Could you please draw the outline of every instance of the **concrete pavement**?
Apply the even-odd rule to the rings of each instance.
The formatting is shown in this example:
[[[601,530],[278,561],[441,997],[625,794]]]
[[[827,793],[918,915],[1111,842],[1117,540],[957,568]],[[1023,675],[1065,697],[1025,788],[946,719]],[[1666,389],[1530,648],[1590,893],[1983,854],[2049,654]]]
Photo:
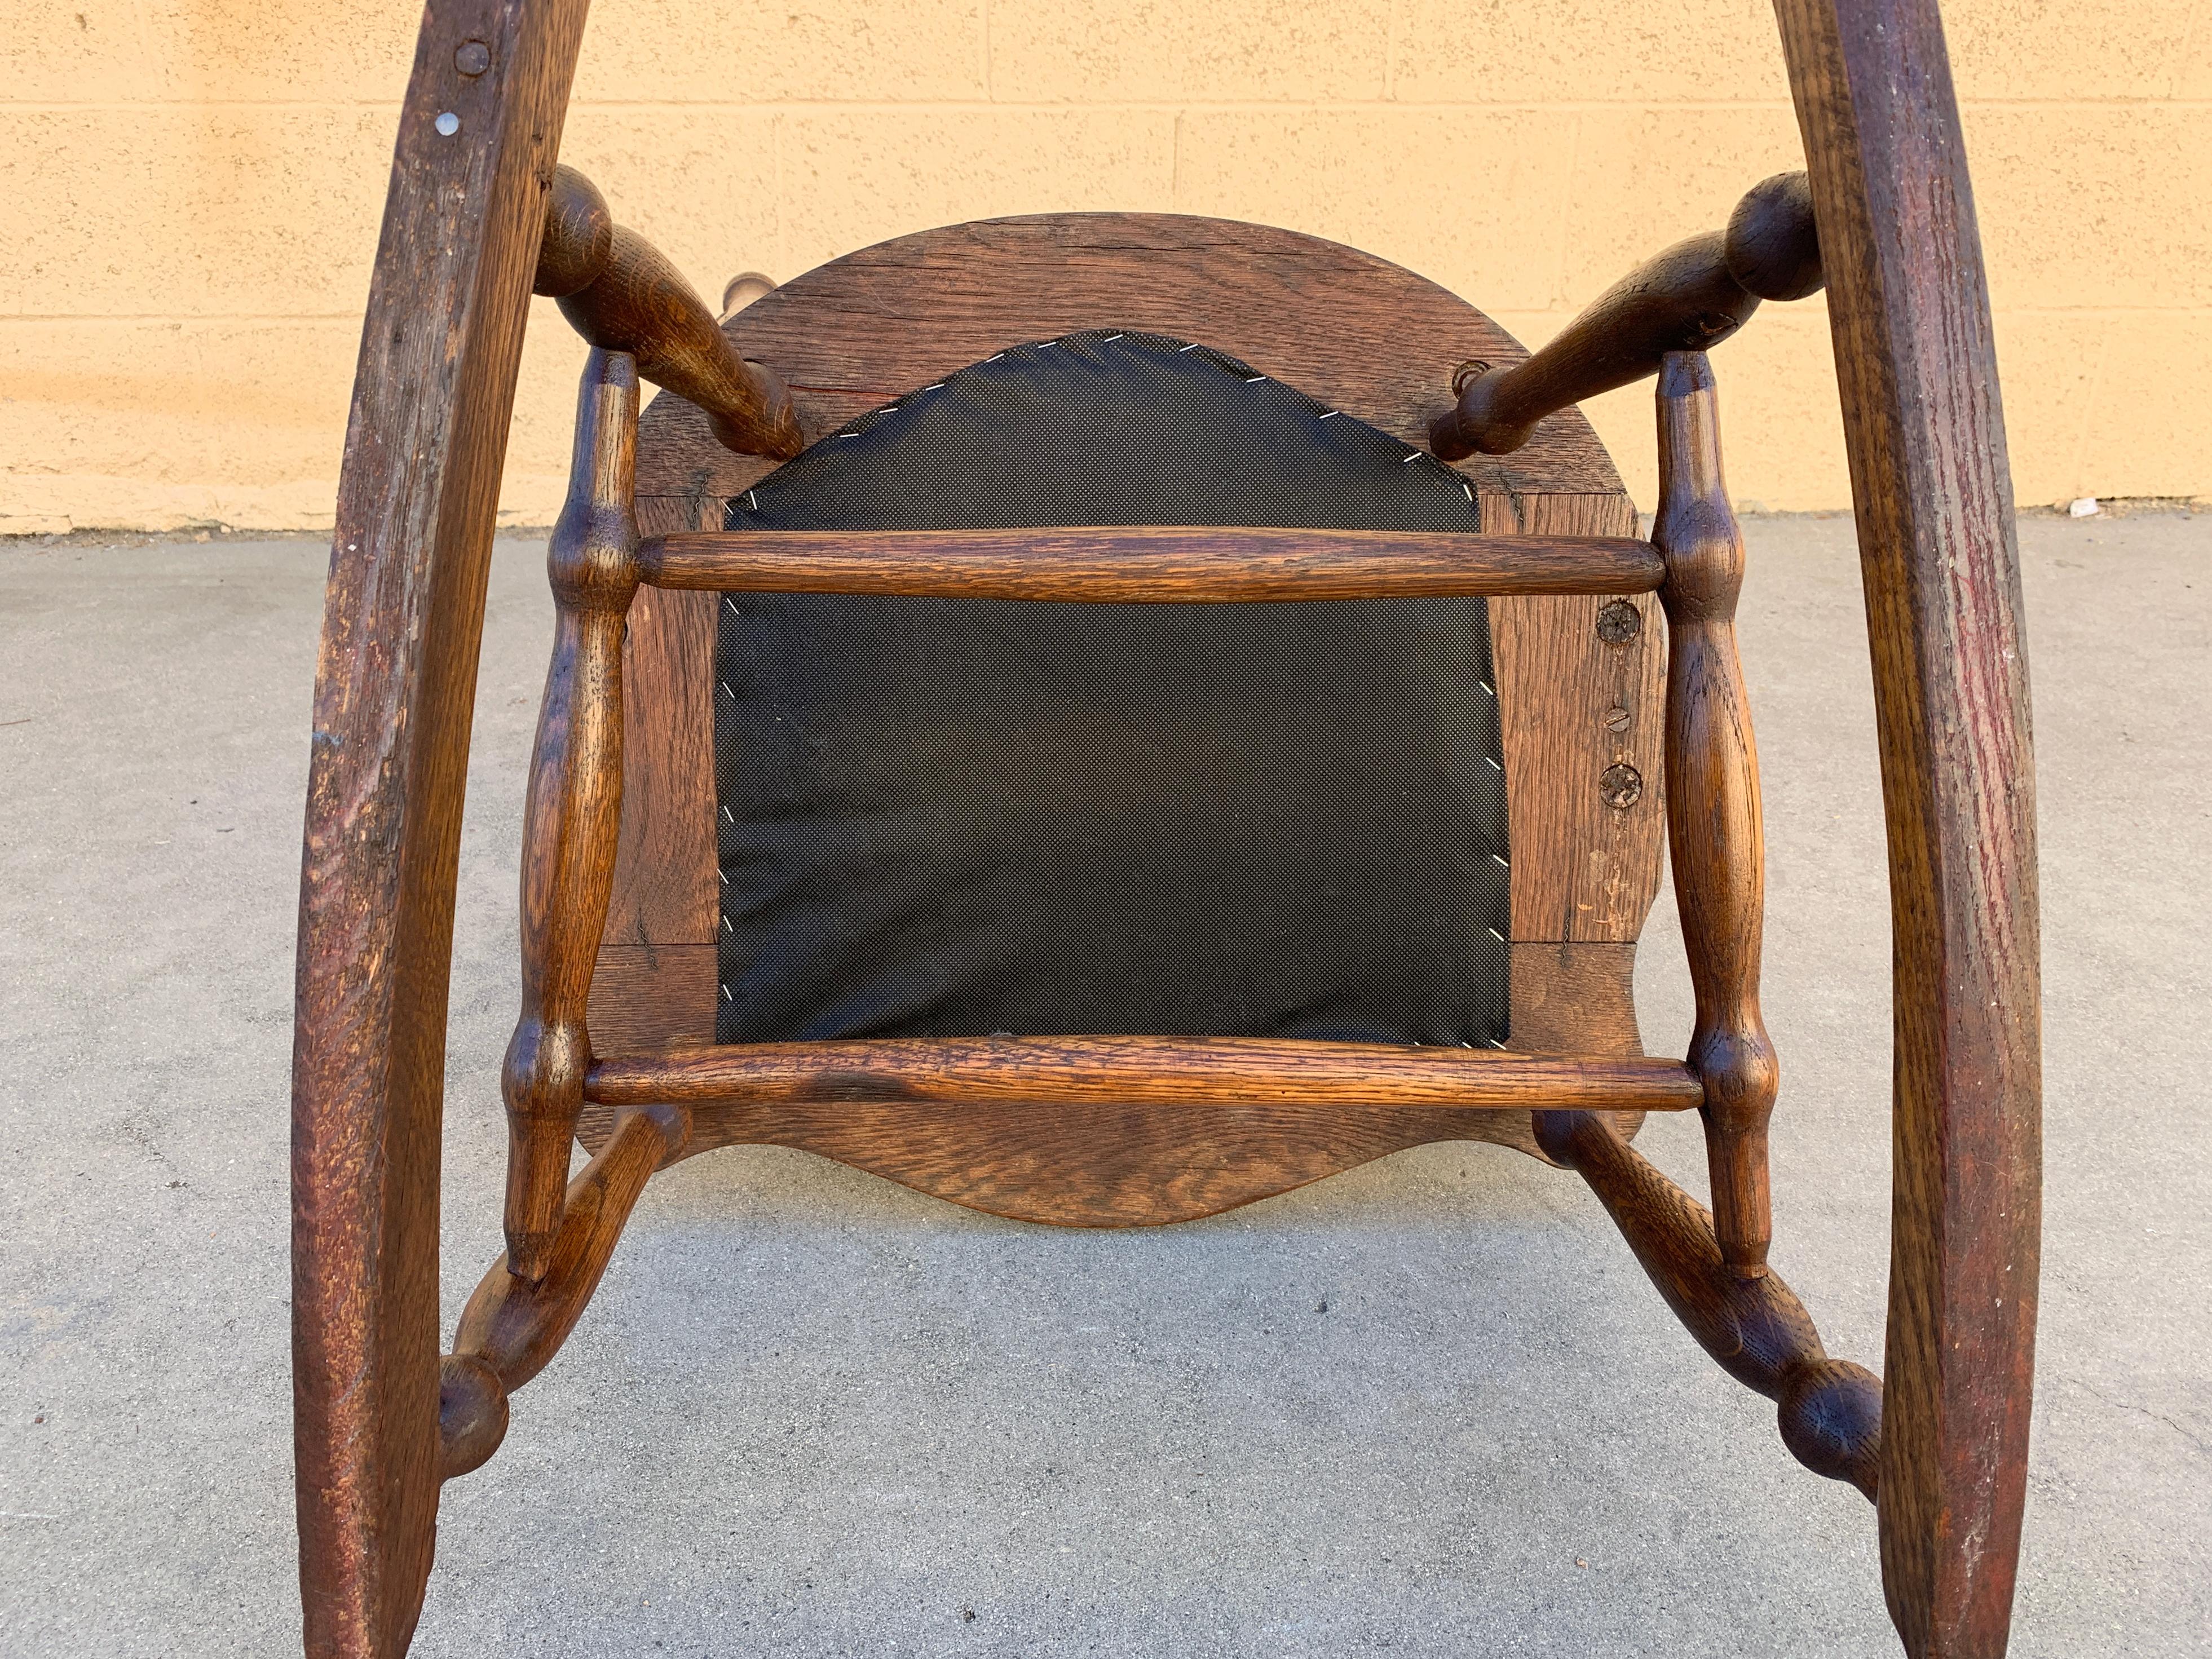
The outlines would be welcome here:
[[[1059,1232],[981,1217],[796,1152],[744,1148],[684,1164],[647,1194],[583,1327],[516,1404],[514,1432],[491,1465],[447,1489],[421,1656],[1342,1656],[1891,1654],[1864,1500],[1799,1470],[1778,1443],[1771,1407],[1723,1377],[1672,1321],[1580,1182],[1493,1146],[1426,1146],[1219,1219],[1144,1233]],[[289,1432],[286,1153],[292,946],[308,702],[325,549],[311,540],[0,547],[0,1656],[100,1659],[297,1652]],[[2212,514],[2022,521],[2041,767],[2049,1165],[2042,1343],[2027,1537],[2013,1651],[2022,1659],[2161,1659],[2212,1651],[2212,1040],[2205,871],[2212,866]],[[1766,1006],[1786,1070],[1776,1131],[1777,1261],[1839,1354],[1879,1365],[1888,1209],[1887,908],[1865,638],[1847,520],[1754,520],[1742,636],[1765,767],[1771,856]],[[502,1133],[495,1072],[515,1005],[514,910],[522,775],[550,628],[538,543],[505,538],[495,558],[460,878],[444,1182],[446,1330],[496,1245]],[[1689,1003],[1670,900],[1648,931],[1640,1002],[1652,1048],[1679,1053]],[[1696,1123],[1654,1119],[1641,1144],[1693,1191],[1705,1186]]]

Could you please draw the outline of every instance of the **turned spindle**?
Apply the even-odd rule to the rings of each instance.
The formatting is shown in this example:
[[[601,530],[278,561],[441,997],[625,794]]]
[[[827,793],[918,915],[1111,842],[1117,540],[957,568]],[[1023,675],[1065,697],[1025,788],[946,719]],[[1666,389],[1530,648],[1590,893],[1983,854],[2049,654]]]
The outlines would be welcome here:
[[[1502,366],[1478,361],[1462,365],[1454,378],[1455,407],[1432,423],[1431,448],[1439,459],[1455,460],[1476,452],[1503,454],[1523,446],[1538,421],[1566,407],[1655,374],[1667,353],[1710,349],[1737,331],[1763,300],[1795,301],[1820,290],[1824,281],[1807,174],[1778,173],[1753,187],[1740,201],[1724,230],[1692,237],[1663,251],[1606,292],[1544,347],[1522,362]]]
[[[1685,1061],[1701,1081],[1716,1227],[1724,1259],[1740,1273],[1762,1273],[1771,1234],[1767,1152],[1768,1121],[1779,1084],[1778,1061],[1763,1023],[1759,997],[1764,898],[1763,834],[1755,741],[1735,640],[1735,614],[1744,569],[1744,547],[1722,475],[1714,383],[1705,354],[1685,351],[1665,358],[1657,388],[1661,483],[1652,538],[1667,567],[1659,595],[1668,622],[1666,791],[1673,880],[1695,995],[1695,1021]]]
[[[588,343],[604,350],[627,352],[635,358],[640,374],[705,410],[718,440],[736,453],[789,459],[805,446],[787,391],[772,370],[741,357],[704,303],[669,260],[635,232],[615,222],[603,197],[588,179],[571,167],[557,167],[549,198],[533,289],[556,301],[568,320]]]
[[[542,1276],[557,1227],[590,1049],[585,1012],[611,888],[620,815],[623,721],[622,650],[625,617],[638,582],[633,495],[639,380],[635,362],[625,353],[593,349],[582,377],[570,491],[550,540],[548,564],[556,608],[556,636],[529,778],[521,887],[522,1008],[501,1075],[511,1138],[504,1224],[513,1272],[527,1279]]]

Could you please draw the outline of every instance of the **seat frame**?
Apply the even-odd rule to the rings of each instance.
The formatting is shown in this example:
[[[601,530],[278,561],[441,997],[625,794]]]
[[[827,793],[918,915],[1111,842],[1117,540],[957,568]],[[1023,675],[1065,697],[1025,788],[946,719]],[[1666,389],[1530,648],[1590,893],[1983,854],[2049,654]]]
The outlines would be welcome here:
[[[1159,214],[1065,214],[945,227],[853,252],[775,289],[727,320],[732,346],[787,379],[802,441],[808,442],[996,353],[1102,324],[1202,342],[1422,452],[1453,398],[1438,365],[1526,356],[1510,336],[1465,301],[1399,266],[1340,245],[1273,228]],[[1609,459],[1578,411],[1564,410],[1511,455],[1469,454],[1455,464],[1487,533],[1510,537],[1511,580],[1489,599],[1510,821],[1513,1042],[1528,1052],[1640,1054],[1631,990],[1635,943],[1661,879],[1665,669],[1657,595],[1662,561],[1633,537],[1637,514]],[[968,569],[937,568],[945,536],[744,537],[757,566],[740,580],[726,564],[738,544],[682,533],[720,531],[726,509],[777,463],[729,451],[697,404],[662,396],[639,418],[636,503],[647,558],[659,567],[716,546],[723,571],[647,571],[628,616],[622,836],[587,1020],[595,1055],[704,1047],[714,1041],[718,897],[711,704],[716,586],[824,582],[823,569],[795,570],[793,556],[854,558],[864,571],[914,573],[906,592],[957,580],[965,592],[1038,597],[1099,550],[1055,544],[1035,532],[964,538]],[[1100,1103],[1051,1115],[848,1100],[766,1111],[736,1103],[696,1115],[684,1152],[764,1139],[818,1152],[951,1200],[1027,1220],[1085,1225],[1151,1224],[1193,1218],[1270,1194],[1426,1139],[1496,1140],[1540,1157],[1528,1114],[1358,1115],[1292,1124],[1278,1113]],[[1259,562],[1258,532],[1204,530],[1120,591],[1087,586],[1090,598],[1188,598],[1211,554],[1243,545]],[[1547,536],[1564,562],[1589,538],[1631,548],[1633,572],[1537,570]],[[1349,570],[1324,591],[1309,547],[1293,581],[1239,586],[1237,599],[1351,594]],[[1388,554],[1390,592],[1443,591],[1409,567],[1413,540],[1401,538]],[[592,213],[581,179],[562,173],[552,218],[572,228]],[[586,1105],[583,1136],[595,1148],[612,1125],[607,1109]],[[1009,572],[996,580],[972,562],[985,544],[1000,548]],[[1462,562],[1481,541],[1455,535],[1431,539]],[[1382,543],[1340,533],[1305,541],[1332,550]]]
[[[1384,1109],[1526,1122],[1538,1152],[1582,1173],[1684,1323],[1732,1376],[1775,1399],[1791,1451],[1876,1498],[1885,1595],[1908,1654],[1996,1656],[2007,1644],[2024,1486],[2039,1227],[2039,1042],[2032,772],[2017,566],[1985,288],[1941,27],[1932,0],[1777,0],[1810,178],[1741,208],[1728,233],[1669,249],[1531,360],[1504,338],[1464,363],[1425,431],[1399,434],[1444,459],[1536,447],[1577,398],[1657,370],[1664,482],[1654,534],[1670,633],[1665,785],[1699,1015],[1684,1063],[1602,1054],[1446,1057],[1334,1045],[942,1042],[830,1055],[655,1047],[597,1055],[589,1007],[628,828],[622,793],[623,635],[640,580],[702,559],[721,579],[743,562],[725,545],[641,538],[633,506],[640,374],[690,401],[725,447],[788,456],[807,441],[796,359],[749,365],[647,245],[554,186],[553,164],[583,21],[583,0],[459,0],[427,9],[401,129],[349,425],[318,684],[302,890],[294,1126],[295,1433],[306,1643],[311,1655],[398,1656],[410,1639],[431,1565],[439,1487],[497,1448],[508,1401],[572,1329],[652,1170],[688,1149],[710,1108],[865,1108],[880,1086],[969,1110],[1052,1091],[1218,1119],[1220,1097],[1357,1118]],[[1826,282],[1868,599],[1888,836],[1895,961],[1893,1248],[1885,1381],[1826,1356],[1798,1303],[1765,1267],[1765,1128],[1775,1071],[1757,1016],[1757,781],[1730,629],[1742,555],[1721,483],[1711,374],[1699,348],[1734,330],[1759,299],[1803,292]],[[561,629],[533,772],[524,899],[525,1013],[504,1073],[512,1139],[506,1257],[486,1276],[442,1360],[437,1329],[438,1146],[458,829],[497,481],[532,282],[591,338],[574,489],[551,554]],[[1633,1152],[1609,1109],[1695,1105],[1705,1115],[1717,1213],[1711,1218]],[[1200,587],[1314,580],[1261,538],[1220,532],[1175,554]],[[1160,548],[1127,536],[1086,544],[1054,580],[1158,579]],[[1622,529],[1516,523],[1540,544],[1579,532],[1620,599]],[[1437,558],[1440,591],[1498,592],[1503,565]],[[567,1183],[568,1150],[589,1094],[605,1109],[592,1162]],[[1010,568],[948,544],[950,592]],[[1337,593],[1382,581],[1381,560],[1322,570]],[[712,477],[667,493],[697,507],[720,491]]]

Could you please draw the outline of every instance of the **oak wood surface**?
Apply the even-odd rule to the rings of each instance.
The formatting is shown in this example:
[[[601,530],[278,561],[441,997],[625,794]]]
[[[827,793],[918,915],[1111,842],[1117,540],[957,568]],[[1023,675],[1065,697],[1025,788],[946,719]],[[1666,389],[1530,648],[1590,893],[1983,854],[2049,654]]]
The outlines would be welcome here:
[[[685,1052],[595,1060],[586,1075],[585,1093],[609,1106],[726,1103],[786,1104],[934,1103],[957,1104],[1011,1103],[1048,1107],[1101,1103],[1210,1109],[1222,1104],[1360,1109],[1379,1105],[1498,1109],[1682,1110],[1698,1107],[1704,1092],[1680,1061],[1649,1057],[1546,1056],[1501,1051],[1258,1038],[1132,1036],[912,1038],[725,1045]]]
[[[1686,1060],[1701,1081],[1715,1225],[1722,1254],[1735,1272],[1763,1273],[1771,1234],[1767,1128],[1779,1081],[1778,1060],[1763,1021],[1759,994],[1764,906],[1764,848],[1756,746],[1734,629],[1746,553],[1723,477],[1716,392],[1710,362],[1702,352],[1669,354],[1660,370],[1657,396],[1661,485],[1653,535],[1665,558],[1668,577],[1660,596],[1668,620],[1667,784],[1672,874],[1697,1009]]]
[[[438,1481],[438,1179],[453,890],[477,655],[499,482],[544,209],[585,12],[584,0],[439,0],[426,8],[404,101],[348,425],[316,685],[301,884],[293,1085],[292,1196],[295,1447],[304,1644],[315,1659],[398,1659],[411,1638],[432,1558]],[[455,53],[471,40],[486,48],[483,74],[459,71]]]
[[[927,1102],[698,1106],[685,1157],[728,1146],[775,1145],[805,1150],[966,1207],[1030,1224],[1086,1228],[1154,1226],[1192,1220],[1266,1199],[1414,1146],[1437,1140],[1494,1141],[1533,1152],[1529,1112],[1409,1107],[1285,1109],[1232,1103],[1196,1115],[1185,1107],[1099,1103],[1040,1108],[1012,1102],[980,1108]],[[586,1145],[608,1121],[586,1108]]]
[[[718,441],[737,453],[788,459],[804,446],[787,391],[772,372],[743,359],[680,272],[641,236],[614,222],[605,202],[587,178],[563,166],[555,174],[534,283],[535,292],[556,298],[563,316],[593,347],[630,354],[645,376],[702,410]]]
[[[746,351],[787,370],[809,436],[820,434],[1003,347],[1111,321],[1204,341],[1403,437],[1418,441],[1442,393],[1438,374],[1471,339],[1504,358],[1520,350],[1470,307],[1399,269],[1335,246],[1257,228],[1147,216],[1079,215],[935,232],[847,258],[758,299],[729,325]],[[1629,988],[1633,944],[1661,877],[1663,646],[1656,603],[1648,593],[1495,598],[1490,604],[1508,770],[1514,865],[1513,1042],[1558,1052],[1639,1053]],[[1066,1225],[1148,1224],[1212,1213],[1440,1136],[1497,1141],[1539,1156],[1526,1112],[1361,1114],[1348,1122],[1116,1105],[1054,1113],[901,1105],[876,1108],[702,1108],[685,1152],[763,1140],[801,1146],[993,1212]],[[629,651],[630,769],[617,884],[592,995],[593,1045],[601,1054],[663,1052],[712,1040],[716,922],[709,702],[714,622],[712,594],[646,590],[633,605]],[[1566,412],[1510,463],[1474,462],[1483,532],[1495,536],[1634,538],[1635,512],[1579,414]],[[648,532],[720,526],[726,501],[763,476],[767,464],[728,454],[686,404],[661,398],[641,420],[639,515]],[[1348,331],[1285,330],[1255,300],[1288,286],[1311,305],[1353,319]],[[586,1104],[580,1127],[588,1146],[608,1133],[609,1111]],[[1608,605],[1632,608],[1633,632],[1599,626]],[[1624,772],[1639,781],[1625,806],[1606,785]],[[835,385],[823,385],[824,343],[837,353]],[[895,305],[896,331],[866,306]]]
[[[504,1228],[514,1271],[526,1279],[540,1276],[557,1232],[590,1044],[586,1021],[593,968],[611,894],[623,788],[622,653],[626,615],[638,585],[633,492],[639,370],[629,354],[593,349],[581,376],[570,490],[550,541],[547,568],[556,606],[555,638],[531,766],[525,820],[520,890],[521,1011],[501,1076],[510,1134]]]
[[[641,587],[632,601],[624,646],[625,775],[619,851],[605,939],[606,949],[653,951],[669,945],[712,944],[716,926],[718,884],[714,819],[713,696],[716,598],[711,593]],[[635,507],[641,532],[647,535],[722,526],[722,502],[717,498],[640,495]],[[710,973],[705,1012],[711,1035],[713,990]]]
[[[1452,532],[1145,526],[925,531],[755,531],[669,535],[645,542],[637,554],[641,580],[659,587],[726,591],[945,595],[1006,599],[1156,602],[1347,599],[1431,594],[1621,593],[1656,590],[1664,565],[1648,542],[1587,537],[1491,538]]]
[[[1613,596],[1505,596],[1490,601],[1512,848],[1511,932],[1516,940],[1632,941],[1638,936],[1662,878],[1665,647],[1656,600],[1646,593]],[[1491,534],[1626,535],[1635,530],[1635,510],[1625,495],[1480,496],[1483,529]]]
[[[1462,363],[1454,376],[1455,404],[1431,427],[1431,447],[1440,459],[1455,460],[1474,453],[1505,453],[1522,447],[1545,418],[1596,395],[1653,374],[1667,353],[1705,349],[1734,334],[1765,299],[1802,299],[1823,285],[1818,238],[1805,174],[1778,173],[1753,187],[1738,204],[1725,229],[1687,239],[1663,251],[1607,290],[1535,354],[1522,362],[1477,358]]]
[[[793,391],[807,439],[1007,348],[1105,325],[1200,340],[1419,447],[1427,448],[1429,422],[1450,405],[1450,367],[1474,356],[1512,362],[1528,355],[1506,332],[1448,290],[1370,254],[1290,230],[1166,213],[1042,214],[939,228],[857,250],[784,284],[731,318],[726,329],[744,356],[773,368]],[[1613,494],[1620,479],[1580,415],[1570,410],[1546,424],[1523,453],[1475,459],[1462,469],[1480,492]],[[708,453],[678,475],[647,474],[641,486],[655,492],[736,494],[758,478],[735,459]]]
[[[1393,1108],[1289,1111],[1229,1103],[1195,1113],[1182,1106],[1063,1105],[1042,1112],[1024,1103],[950,1105],[907,1100],[891,1104],[696,1105],[683,1157],[732,1144],[781,1144],[817,1152],[949,1200],[1018,1219],[1067,1226],[1153,1225],[1194,1218],[1269,1196],[1424,1141],[1447,1139],[1496,1142],[1539,1157],[1528,1111]],[[1520,1051],[1630,1057],[1641,1054],[1631,986],[1633,944],[1516,943],[1511,957],[1515,1048]],[[614,1108],[586,1103],[580,1129],[586,1146],[599,1147],[612,1127]],[[1635,1133],[1640,1113],[1610,1114],[1624,1135]],[[664,951],[661,972],[680,971]]]
[[[515,1272],[511,1258],[503,1255],[482,1279],[461,1316],[453,1352],[441,1364],[441,1479],[451,1479],[480,1467],[498,1449],[508,1423],[510,1395],[540,1372],[572,1333],[593,1293],[638,1199],[653,1171],[683,1143],[689,1133],[688,1115],[680,1108],[626,1111],[586,1166],[565,1185],[556,1231],[534,1277]]]
[[[2007,1644],[2026,1480],[2039,1251],[2040,1024],[2033,775],[2017,551],[1987,292],[1954,88],[1935,0],[1776,0],[1819,222],[1866,591],[1888,836],[1893,945],[1893,1210],[1880,1510],[1883,1577],[1893,1622],[1915,1659],[1996,1659]]]
[[[1604,1205],[1656,1288],[1693,1337],[1730,1376],[1778,1403],[1780,1431],[1791,1454],[1818,1474],[1851,1483],[1874,1498],[1880,1477],[1881,1385],[1864,1367],[1830,1358],[1808,1315],[1795,1294],[1771,1272],[1747,1277],[1724,1258],[1709,1213],[1626,1143],[1615,1128],[1595,1113],[1542,1113],[1535,1120],[1539,1141],[1556,1160],[1579,1172]]]
[[[588,1025],[595,1054],[617,1055],[707,1046],[714,1042],[719,959],[715,945],[601,945],[588,1005]]]

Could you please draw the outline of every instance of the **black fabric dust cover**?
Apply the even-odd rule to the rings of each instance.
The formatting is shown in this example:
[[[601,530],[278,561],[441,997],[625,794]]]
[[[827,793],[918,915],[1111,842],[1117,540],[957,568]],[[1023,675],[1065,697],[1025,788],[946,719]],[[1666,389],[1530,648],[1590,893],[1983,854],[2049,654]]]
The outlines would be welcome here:
[[[1191,1034],[1492,1046],[1508,1036],[1509,822],[1487,609],[1479,597],[1241,604],[1091,604],[844,595],[726,594],[720,601],[714,707],[720,903],[718,1040],[726,1042],[931,1035]],[[1435,459],[1200,344],[1103,329],[1000,353],[828,437],[731,504],[727,527],[825,530],[1169,524],[1475,532],[1472,489]]]

